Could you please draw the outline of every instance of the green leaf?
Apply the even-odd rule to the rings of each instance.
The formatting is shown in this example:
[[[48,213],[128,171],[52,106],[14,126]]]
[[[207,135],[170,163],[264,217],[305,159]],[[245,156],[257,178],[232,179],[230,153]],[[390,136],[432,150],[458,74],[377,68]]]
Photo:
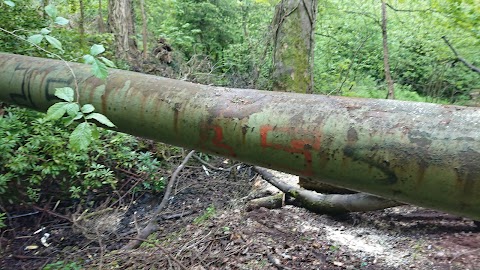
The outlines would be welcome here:
[[[85,63],[88,64],[93,64],[95,62],[95,58],[92,55],[88,54],[86,55],[84,55],[83,58]]]
[[[76,116],[79,111],[80,111],[80,107],[79,107],[78,103],[69,103],[69,104],[65,106],[66,110],[66,113],[70,116]]]
[[[55,6],[51,4],[50,4],[45,7],[45,11],[49,17],[54,18],[58,17],[57,16],[57,10]]]
[[[16,4],[12,1],[4,0],[3,2],[7,5],[11,7],[14,7],[15,5]]]
[[[116,66],[113,62],[108,59],[104,57],[99,57],[99,59],[101,59],[107,66],[112,68],[116,68]]]
[[[65,126],[69,126],[71,124],[75,121],[80,119],[83,118],[84,115],[80,112],[78,112],[77,115],[73,116],[66,117],[62,119],[63,122]]]
[[[98,56],[97,55],[102,53],[106,50],[105,49],[103,45],[94,44],[91,48],[90,50],[90,54],[94,56]]]
[[[56,88],[55,92],[55,96],[56,96],[61,99],[69,102],[73,102],[74,100],[74,96],[75,92],[72,88],[68,87],[64,87],[62,88]]]
[[[71,103],[67,102],[58,102],[49,107],[49,108],[47,111],[46,119],[49,120],[57,120],[61,118],[65,114],[67,110],[66,106]]]
[[[44,36],[40,34],[37,34],[30,36],[27,40],[32,43],[37,45],[43,40]]]
[[[81,111],[83,113],[87,114],[93,112],[95,109],[93,105],[91,104],[86,104],[82,106]]]
[[[100,133],[96,125],[94,123],[92,126],[91,124],[92,130],[92,138],[95,139],[99,139],[100,137]]]
[[[52,32],[50,30],[46,28],[42,28],[40,32],[42,35],[47,35]]]
[[[69,20],[65,18],[61,17],[56,17],[55,19],[55,23],[59,25],[67,25],[69,22]]]
[[[101,124],[105,125],[109,127],[115,127],[115,126],[107,117],[102,114],[98,113],[91,113],[84,118],[89,119],[94,119],[101,123]]]
[[[107,67],[105,64],[97,59],[94,59],[94,63],[92,65],[92,73],[97,77],[101,79],[106,79],[108,74]]]
[[[46,40],[53,46],[58,49],[62,51],[63,51],[61,42],[57,39],[51,36],[47,35],[45,35]]]
[[[85,122],[81,123],[80,123],[70,135],[69,142],[69,144],[72,149],[79,150],[86,150],[87,148],[90,144],[92,140],[92,128],[90,123]]]

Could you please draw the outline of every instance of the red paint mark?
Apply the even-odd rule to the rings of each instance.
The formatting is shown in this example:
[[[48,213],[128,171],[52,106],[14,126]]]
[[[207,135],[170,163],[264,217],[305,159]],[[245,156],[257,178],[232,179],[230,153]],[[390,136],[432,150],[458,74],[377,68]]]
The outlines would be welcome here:
[[[320,136],[313,134],[312,133],[302,129],[278,128],[278,127],[274,129],[271,125],[263,125],[260,129],[261,144],[262,148],[271,148],[287,152],[293,154],[300,154],[304,156],[305,166],[305,170],[290,169],[296,171],[306,176],[310,176],[313,175],[312,157],[312,150],[319,150],[321,145]],[[277,132],[283,134],[290,137],[297,136],[313,136],[313,139],[290,139],[290,145],[288,146],[282,144],[272,143],[268,142],[268,134],[272,132]]]
[[[216,150],[221,150],[218,154],[228,155],[232,157],[236,157],[233,147],[223,142],[224,137],[223,134],[223,130],[221,126],[217,125],[208,125],[208,124],[203,126],[202,131],[200,135],[202,142],[205,142],[210,141],[215,147],[220,148]],[[210,139],[210,134],[209,134],[211,130],[212,130],[214,134],[212,139]]]

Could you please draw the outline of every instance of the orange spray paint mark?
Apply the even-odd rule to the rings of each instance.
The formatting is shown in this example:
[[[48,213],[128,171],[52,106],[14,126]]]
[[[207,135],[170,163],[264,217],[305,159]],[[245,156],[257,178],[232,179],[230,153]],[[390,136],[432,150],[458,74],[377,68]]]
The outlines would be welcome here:
[[[296,128],[294,129],[273,127],[270,125],[265,125],[260,128],[261,144],[262,148],[270,148],[279,150],[287,152],[293,154],[300,154],[304,156],[305,166],[305,170],[295,170],[304,175],[308,176],[313,175],[312,154],[312,150],[319,150],[321,142],[319,136],[311,133],[305,130]],[[296,136],[309,136],[314,138],[312,139],[291,139],[289,146],[282,144],[268,142],[268,134],[273,132],[284,134],[291,137]]]
[[[218,125],[211,125],[205,124],[201,130],[200,136],[202,143],[203,147],[207,150],[216,150],[218,154],[229,155],[227,156],[235,157],[236,155],[233,148],[229,145],[223,142],[224,138],[223,131],[222,127]],[[204,144],[208,141],[212,143],[215,148],[216,149],[212,149]],[[213,138],[211,138],[211,131],[213,131]]]

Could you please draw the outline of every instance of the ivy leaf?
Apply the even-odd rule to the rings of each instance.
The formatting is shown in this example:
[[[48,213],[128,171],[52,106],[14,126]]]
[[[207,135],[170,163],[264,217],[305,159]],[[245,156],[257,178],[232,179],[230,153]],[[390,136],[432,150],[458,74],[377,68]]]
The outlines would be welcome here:
[[[48,111],[47,109],[46,119],[49,120],[57,120],[61,118],[65,114],[67,110],[66,106],[71,103],[67,102],[58,102],[49,107]]]
[[[55,95],[56,96],[59,98],[68,102],[73,102],[74,100],[74,96],[75,92],[72,88],[68,87],[65,87],[61,88],[56,88]]]
[[[98,113],[91,113],[84,118],[89,119],[94,119],[101,123],[102,124],[109,127],[115,127],[115,126],[107,117],[102,114]]]
[[[14,7],[15,5],[16,4],[12,1],[4,0],[3,2],[7,5],[11,7]]]
[[[92,64],[92,73],[97,77],[101,79],[106,79],[108,74],[107,67],[105,64],[97,59],[94,59],[94,61]]]
[[[86,55],[84,55],[83,58],[85,63],[88,64],[93,64],[95,62],[95,58],[92,55],[88,54]]]
[[[79,150],[86,150],[87,148],[90,144],[92,140],[92,131],[91,124],[87,122],[82,122],[84,123],[80,123],[70,135],[69,142],[69,144],[72,149]]]
[[[59,25],[67,25],[69,22],[69,20],[63,17],[56,17],[55,19],[55,23]]]
[[[53,46],[63,52],[63,50],[61,42],[57,39],[51,36],[47,35],[45,35],[46,40]]]
[[[57,16],[57,10],[55,6],[51,4],[50,4],[45,7],[45,11],[49,17],[54,18],[58,17]]]
[[[93,105],[91,104],[86,104],[82,106],[81,111],[82,113],[87,114],[93,112],[95,109]]]
[[[99,59],[101,59],[107,66],[112,68],[116,68],[116,66],[113,62],[108,59],[104,57],[99,57]]]
[[[94,44],[91,48],[90,50],[90,54],[94,56],[98,56],[97,55],[102,53],[106,50],[105,49],[103,45]]]
[[[38,45],[43,40],[44,36],[40,34],[37,34],[30,36],[27,40],[32,43]]]

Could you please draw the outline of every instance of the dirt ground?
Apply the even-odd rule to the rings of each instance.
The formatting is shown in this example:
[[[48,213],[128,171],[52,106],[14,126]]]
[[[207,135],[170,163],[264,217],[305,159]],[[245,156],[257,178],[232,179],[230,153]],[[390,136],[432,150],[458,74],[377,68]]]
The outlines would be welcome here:
[[[26,208],[19,212],[12,226],[3,231],[0,240],[0,269],[247,269],[480,269],[480,231],[471,220],[412,206],[402,206],[375,212],[355,213],[339,216],[318,215],[292,206],[285,206],[280,209],[268,209],[262,208],[247,212],[244,207],[249,200],[264,194],[266,185],[255,175],[250,166],[239,164],[233,166],[221,158],[210,161],[213,167],[224,169],[215,170],[192,160],[179,177],[168,207],[159,218],[160,230],[138,249],[130,251],[120,249],[136,235],[136,231],[148,221],[149,215],[160,201],[162,196],[145,194],[132,201],[110,207],[102,206],[72,225],[72,219],[52,211],[42,211]]]

